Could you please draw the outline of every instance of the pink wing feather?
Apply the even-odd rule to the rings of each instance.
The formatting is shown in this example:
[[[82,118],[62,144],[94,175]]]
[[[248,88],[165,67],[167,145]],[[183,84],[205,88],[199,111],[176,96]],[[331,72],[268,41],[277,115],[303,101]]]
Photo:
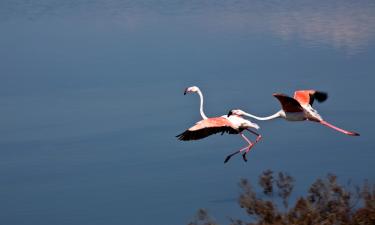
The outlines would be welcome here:
[[[183,141],[196,140],[202,139],[213,134],[219,133],[223,133],[238,134],[239,130],[235,127],[233,125],[229,120],[223,117],[216,117],[212,118],[209,118],[198,122],[193,126],[187,130],[180,134],[176,136],[178,139]]]

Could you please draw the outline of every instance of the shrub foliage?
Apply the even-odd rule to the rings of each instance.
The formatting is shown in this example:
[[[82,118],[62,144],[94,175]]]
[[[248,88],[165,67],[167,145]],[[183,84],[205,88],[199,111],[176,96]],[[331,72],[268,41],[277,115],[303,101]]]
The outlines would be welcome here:
[[[238,202],[241,208],[243,208],[249,216],[249,221],[245,221],[237,219],[230,219],[230,225],[375,225],[375,185],[371,185],[366,181],[360,186],[353,187],[349,182],[346,186],[339,184],[335,175],[329,174],[323,179],[317,179],[310,187],[306,196],[300,197],[294,201],[294,205],[290,207],[289,197],[292,193],[294,185],[294,179],[286,173],[280,172],[276,174],[270,170],[266,170],[259,177],[258,184],[263,193],[257,193],[254,189],[252,184],[247,179],[241,179],[239,184],[241,189],[241,193]],[[197,214],[194,219],[189,225],[217,225],[217,223],[210,217],[205,209],[199,209]]]

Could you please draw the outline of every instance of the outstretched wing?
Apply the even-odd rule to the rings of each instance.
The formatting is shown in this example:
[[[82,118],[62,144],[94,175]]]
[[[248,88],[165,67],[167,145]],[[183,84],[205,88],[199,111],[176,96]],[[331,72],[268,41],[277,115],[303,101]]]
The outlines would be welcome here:
[[[277,98],[280,102],[283,110],[286,112],[302,112],[304,111],[302,107],[299,102],[295,99],[284,94],[276,93],[272,95]]]
[[[213,134],[220,133],[225,133],[236,134],[240,132],[233,126],[233,125],[230,121],[223,117],[216,117],[214,118],[209,118],[198,122],[192,127],[180,134],[176,136],[178,139],[183,141],[196,140],[202,139]]]
[[[313,105],[313,103],[315,99],[319,102],[323,102],[328,98],[328,94],[327,93],[314,90],[299,90],[294,92],[294,99],[295,99],[302,105],[306,105],[308,104]]]

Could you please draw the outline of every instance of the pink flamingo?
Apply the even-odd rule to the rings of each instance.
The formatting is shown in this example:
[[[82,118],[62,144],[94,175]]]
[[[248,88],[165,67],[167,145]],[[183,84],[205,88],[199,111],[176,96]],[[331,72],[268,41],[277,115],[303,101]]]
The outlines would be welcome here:
[[[205,114],[203,110],[203,97],[202,93],[198,87],[192,86],[193,87],[186,88],[184,94],[189,93],[197,93],[200,97],[200,113],[203,119],[199,121],[193,126],[188,129],[182,133],[176,136],[179,140],[184,141],[197,140],[202,139],[213,134],[220,133],[239,134],[248,144],[247,146],[227,156],[224,163],[228,162],[231,157],[235,155],[244,151],[243,156],[244,161],[247,161],[246,155],[255,144],[261,139],[261,135],[249,129],[252,128],[259,129],[258,125],[249,121],[245,119],[240,116],[235,115],[231,116],[224,115],[220,117],[214,117],[208,118]],[[246,130],[253,134],[257,136],[257,137],[253,144],[243,133],[244,130]]]
[[[314,90],[299,90],[294,93],[293,98],[283,94],[278,93],[272,94],[280,101],[282,108],[281,110],[270,116],[266,117],[259,117],[245,112],[241,110],[231,110],[228,114],[228,116],[232,115],[247,116],[259,120],[271,120],[277,118],[283,118],[289,121],[302,121],[307,120],[317,122],[328,127],[345,134],[352,136],[359,136],[359,133],[354,132],[345,130],[337,127],[331,124],[324,120],[312,106],[315,99],[319,102],[322,102],[326,100],[328,96],[327,93],[321,92]]]

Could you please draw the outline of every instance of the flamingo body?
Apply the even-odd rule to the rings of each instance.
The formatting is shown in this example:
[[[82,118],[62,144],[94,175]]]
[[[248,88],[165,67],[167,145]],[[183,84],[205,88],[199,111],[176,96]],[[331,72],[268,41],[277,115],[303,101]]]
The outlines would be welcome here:
[[[247,162],[246,155],[250,150],[256,142],[257,143],[261,138],[261,136],[249,128],[259,129],[258,125],[247,120],[239,116],[230,116],[224,115],[220,117],[214,117],[208,118],[205,114],[203,110],[203,95],[199,88],[195,86],[193,86],[185,89],[184,95],[191,92],[197,93],[200,97],[200,114],[203,119],[199,121],[193,126],[187,129],[187,130],[176,136],[179,140],[184,141],[199,140],[214,134],[219,133],[240,134],[243,139],[248,143],[248,146],[237,151],[227,156],[224,162],[225,164],[233,155],[246,151],[243,155],[243,159]],[[255,142],[253,143],[241,133],[245,130],[247,130],[257,136]]]
[[[270,116],[266,117],[260,117],[244,112],[241,110],[231,110],[228,115],[236,114],[234,115],[244,115],[260,120],[271,120],[277,118],[283,118],[289,121],[302,121],[307,120],[319,123],[323,125],[350,136],[359,136],[359,133],[354,132],[345,130],[337,127],[329,123],[323,119],[317,111],[312,106],[315,99],[319,102],[322,102],[326,100],[328,96],[327,93],[314,90],[299,90],[294,93],[294,98],[288,96],[284,94],[278,93],[273,94],[274,97],[277,98],[281,105],[281,110],[274,114]]]
[[[322,102],[326,100],[328,96],[325,92],[321,92],[314,90],[299,90],[294,93],[294,98],[289,97],[283,94],[274,94],[275,97],[280,101],[282,108],[285,113],[284,116],[281,112],[280,116],[285,118],[287,120],[294,121],[298,121],[307,120],[317,122],[344,134],[352,136],[359,136],[359,133],[354,132],[345,130],[337,127],[331,124],[324,120],[317,111],[312,106],[315,99],[319,102]],[[296,112],[300,115],[296,116],[291,116],[297,109],[303,112]],[[288,111],[292,108],[292,112]]]

